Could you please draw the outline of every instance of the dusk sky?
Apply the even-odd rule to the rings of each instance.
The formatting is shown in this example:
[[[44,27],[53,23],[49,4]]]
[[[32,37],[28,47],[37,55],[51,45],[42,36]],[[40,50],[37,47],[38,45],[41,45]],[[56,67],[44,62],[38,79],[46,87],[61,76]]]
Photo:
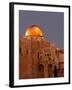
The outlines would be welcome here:
[[[37,25],[41,27],[42,29],[43,34],[44,32],[44,37],[49,41],[52,43],[54,43],[56,47],[60,48],[64,48],[64,13],[62,12],[50,12],[36,11],[28,11],[20,10],[19,13],[19,34],[20,38],[24,35],[26,28],[31,25]]]

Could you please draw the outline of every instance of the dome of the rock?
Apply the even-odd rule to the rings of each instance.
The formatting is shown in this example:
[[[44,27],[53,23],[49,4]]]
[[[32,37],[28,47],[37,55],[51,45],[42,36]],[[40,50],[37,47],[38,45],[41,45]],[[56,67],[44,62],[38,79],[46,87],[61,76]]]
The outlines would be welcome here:
[[[43,35],[42,29],[38,26],[36,25],[32,25],[30,26],[26,29],[25,36],[38,36],[42,37]]]

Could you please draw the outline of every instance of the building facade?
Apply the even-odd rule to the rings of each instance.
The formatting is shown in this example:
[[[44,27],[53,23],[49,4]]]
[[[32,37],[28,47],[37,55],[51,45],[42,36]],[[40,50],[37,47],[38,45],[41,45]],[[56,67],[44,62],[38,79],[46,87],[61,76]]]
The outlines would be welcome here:
[[[23,79],[38,78],[47,78],[51,77],[49,78],[54,77],[63,77],[64,75],[64,51],[58,48],[57,48],[49,42],[42,36],[24,36],[24,37],[20,39],[19,44],[19,79]]]

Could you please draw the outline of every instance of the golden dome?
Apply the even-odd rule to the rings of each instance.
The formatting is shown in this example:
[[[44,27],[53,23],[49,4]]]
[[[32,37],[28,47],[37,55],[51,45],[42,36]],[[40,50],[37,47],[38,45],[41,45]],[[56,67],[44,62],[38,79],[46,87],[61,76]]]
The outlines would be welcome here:
[[[25,36],[38,36],[42,37],[43,35],[42,29],[38,26],[36,25],[32,25],[30,26],[26,29]]]

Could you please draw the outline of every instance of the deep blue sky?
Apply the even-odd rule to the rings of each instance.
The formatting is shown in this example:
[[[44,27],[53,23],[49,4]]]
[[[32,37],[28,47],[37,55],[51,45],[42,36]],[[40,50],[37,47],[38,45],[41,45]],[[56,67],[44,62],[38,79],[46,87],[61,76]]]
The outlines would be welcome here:
[[[64,13],[60,12],[49,12],[35,11],[28,11],[20,10],[19,13],[19,34],[20,38],[23,36],[27,27],[34,24],[39,26],[44,30],[42,30],[44,34],[44,36],[46,39],[52,43],[54,43],[56,47],[60,48],[64,48]]]

